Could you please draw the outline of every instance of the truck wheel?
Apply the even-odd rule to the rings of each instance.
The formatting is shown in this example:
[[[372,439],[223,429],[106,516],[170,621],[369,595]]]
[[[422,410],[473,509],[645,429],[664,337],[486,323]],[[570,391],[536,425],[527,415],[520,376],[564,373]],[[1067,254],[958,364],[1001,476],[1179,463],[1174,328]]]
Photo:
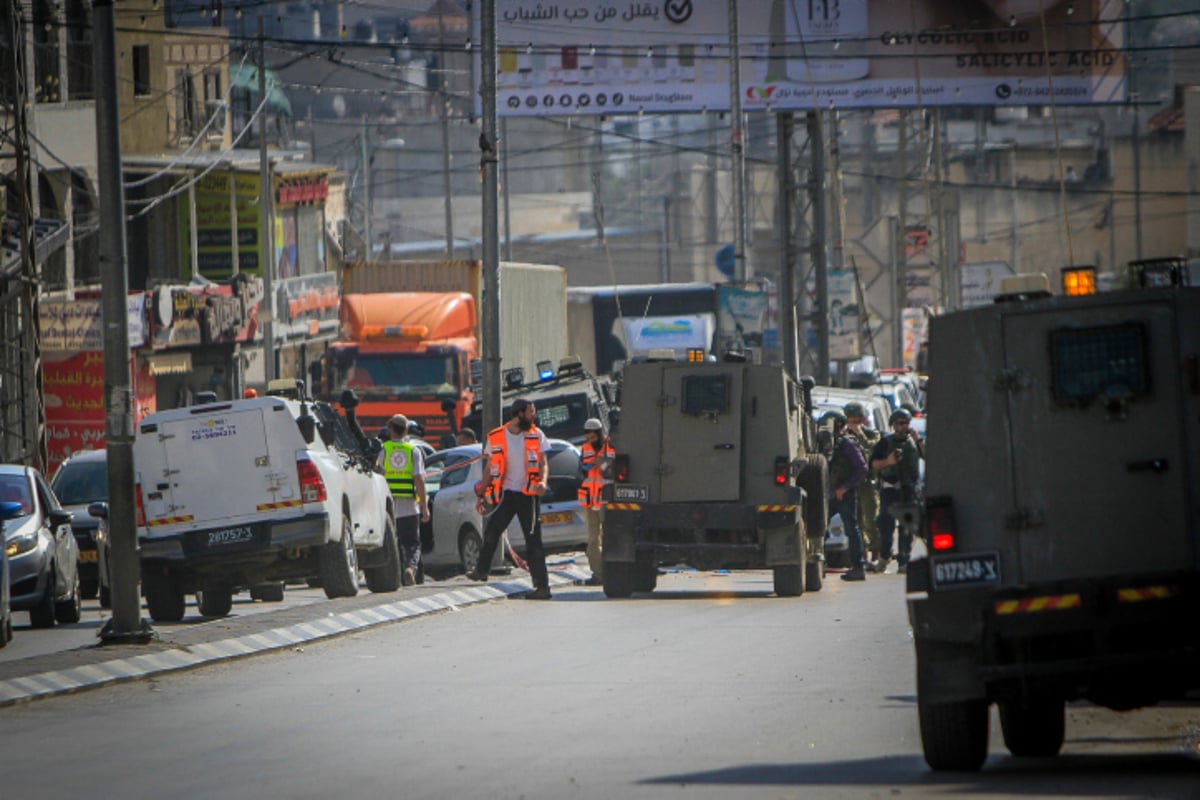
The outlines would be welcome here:
[[[364,572],[368,589],[373,593],[397,591],[401,584],[401,570],[399,549],[396,536],[394,519],[389,519],[385,525],[383,540],[383,548],[385,552],[385,562],[377,567],[364,568]]]
[[[156,622],[178,622],[184,618],[185,598],[174,575],[164,574],[158,570],[150,570],[143,575],[143,588],[151,618]]]
[[[633,565],[628,563],[620,563],[606,562],[604,566],[603,579],[603,589],[606,596],[612,598],[625,598],[630,596],[634,589],[634,580]]]
[[[1030,698],[1026,700],[1006,701],[999,703],[999,714],[1005,745],[1014,757],[1055,757],[1060,751],[1065,736],[1064,701],[1052,698]]]
[[[358,594],[358,575],[357,554],[353,542],[351,518],[347,509],[343,509],[341,537],[339,541],[326,543],[321,549],[319,559],[320,580],[327,598],[352,597]]]
[[[825,570],[825,562],[823,557],[812,556],[812,547],[821,548],[822,542],[818,539],[809,539],[808,542],[810,550],[809,557],[805,565],[805,590],[811,592],[817,592],[822,589]]]
[[[45,593],[35,606],[29,610],[31,626],[35,628],[52,628],[56,623],[54,592],[54,566],[51,565],[49,578]]]
[[[648,558],[639,557],[635,563],[633,577],[633,590],[637,592],[652,593],[656,588],[658,573],[657,564],[652,556]]]
[[[458,544],[460,559],[460,565],[464,572],[470,572],[475,570],[479,562],[479,558],[483,543],[480,534],[472,527],[468,525],[460,531]]]
[[[829,518],[828,508],[829,484],[828,462],[825,456],[818,454],[808,454],[797,477],[797,485],[805,491],[806,495],[803,512],[806,533],[813,537],[820,536],[823,541]]]
[[[804,589],[805,566],[801,565],[781,565],[773,567],[774,583],[774,590],[778,597],[791,597],[803,595]]]
[[[943,703],[926,703],[918,697],[918,709],[924,756],[928,765],[935,771],[978,771],[986,760],[988,744],[988,704],[986,700],[980,699]]]
[[[231,611],[233,599],[233,588],[226,583],[214,581],[207,581],[202,584],[202,588],[196,592],[197,606],[201,615],[209,617],[220,617],[227,616]]]
[[[76,623],[80,621],[82,614],[82,603],[80,581],[76,574],[71,596],[66,600],[55,603],[55,617],[57,622],[67,624]]]

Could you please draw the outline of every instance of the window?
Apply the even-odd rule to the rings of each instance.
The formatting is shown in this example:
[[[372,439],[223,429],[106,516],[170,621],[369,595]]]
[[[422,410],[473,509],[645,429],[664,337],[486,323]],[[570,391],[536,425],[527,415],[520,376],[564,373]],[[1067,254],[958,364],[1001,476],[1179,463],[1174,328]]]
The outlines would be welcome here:
[[[729,377],[725,375],[688,375],[683,378],[683,398],[681,411],[685,414],[718,414],[727,412],[729,403]]]
[[[203,98],[206,117],[216,116],[214,123],[209,129],[211,134],[215,135],[224,132],[225,115],[222,110],[223,97],[222,90],[222,77],[220,71],[209,69],[204,72],[203,77],[204,85]]]
[[[139,97],[151,95],[151,78],[150,49],[149,45],[134,45],[132,49],[133,63],[133,73],[134,95]]]
[[[196,133],[199,127],[197,123],[196,114],[195,91],[193,77],[190,71],[186,69],[181,69],[176,73],[177,134],[182,137],[191,137]]]
[[[1079,329],[1064,329],[1051,332],[1050,341],[1053,392],[1055,401],[1063,405],[1083,406],[1098,398],[1124,398],[1147,395],[1151,391],[1145,328],[1136,322],[1120,325]]]

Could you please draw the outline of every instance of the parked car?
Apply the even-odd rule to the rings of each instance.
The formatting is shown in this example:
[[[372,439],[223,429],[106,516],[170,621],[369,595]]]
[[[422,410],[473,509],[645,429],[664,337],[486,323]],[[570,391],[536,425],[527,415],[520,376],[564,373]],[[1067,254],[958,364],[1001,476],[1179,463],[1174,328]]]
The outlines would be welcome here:
[[[814,419],[819,420],[827,410],[842,410],[847,403],[854,401],[862,403],[868,412],[866,427],[883,432],[890,430],[888,420],[891,410],[885,399],[869,391],[825,386],[815,386],[812,391],[814,410]]]
[[[483,478],[482,447],[479,443],[438,451],[426,460],[426,487],[430,497],[431,521],[422,526],[422,561],[425,566],[433,568],[457,567],[467,571],[474,569],[482,546],[483,519],[476,510],[475,484]],[[541,501],[542,542],[548,551],[572,549],[587,546],[587,525],[577,494],[581,480],[578,449],[566,440],[550,439],[551,449],[548,458],[550,472],[549,490]],[[517,551],[524,552],[524,537],[519,523],[515,518],[508,528],[510,540]],[[502,564],[499,551],[493,566]]]
[[[7,547],[0,547],[0,648],[4,647],[12,638],[12,612],[10,598],[10,588],[9,569],[7,555]],[[8,520],[21,515],[21,505],[16,502],[0,502],[0,542],[4,542],[3,531]]]
[[[42,628],[53,627],[56,622],[73,623],[81,619],[81,604],[78,545],[71,529],[72,514],[64,510],[42,475],[34,468],[22,465],[0,465],[0,501],[19,503],[21,512],[4,525],[4,538],[9,574],[10,602],[13,611],[29,611],[32,626]]]
[[[101,593],[105,583],[100,577],[99,550],[97,543],[98,520],[87,513],[87,507],[94,502],[108,502],[106,450],[78,451],[61,464],[51,480],[50,486],[65,509],[73,514],[72,529],[79,549],[81,594],[86,599],[94,598]],[[107,607],[106,597],[101,597],[101,605]]]

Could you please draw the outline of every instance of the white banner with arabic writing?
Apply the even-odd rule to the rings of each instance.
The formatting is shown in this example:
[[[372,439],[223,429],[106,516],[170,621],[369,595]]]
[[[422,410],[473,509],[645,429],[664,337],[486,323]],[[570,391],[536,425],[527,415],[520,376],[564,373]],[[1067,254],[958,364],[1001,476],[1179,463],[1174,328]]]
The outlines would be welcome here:
[[[39,324],[42,349],[48,351],[102,351],[104,344],[101,304],[100,299],[79,299],[71,301],[55,298],[44,298],[39,304]],[[127,323],[130,349],[145,345],[145,293],[140,292],[127,296]]]

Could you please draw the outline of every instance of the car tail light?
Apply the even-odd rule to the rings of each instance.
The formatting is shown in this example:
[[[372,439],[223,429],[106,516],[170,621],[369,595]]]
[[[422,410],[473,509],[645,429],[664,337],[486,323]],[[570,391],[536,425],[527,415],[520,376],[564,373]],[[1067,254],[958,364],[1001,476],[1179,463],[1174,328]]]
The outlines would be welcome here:
[[[931,500],[926,505],[928,542],[932,551],[943,552],[954,549],[956,542],[955,519],[952,505],[948,499]]]
[[[324,502],[327,498],[327,491],[323,480],[316,465],[310,458],[302,457],[297,459],[297,470],[299,478],[301,500],[306,503]]]
[[[775,458],[774,467],[774,483],[777,485],[787,485],[789,474],[789,462],[786,456],[780,456]]]
[[[618,454],[614,458],[613,464],[614,474],[614,480],[618,482],[626,482],[629,477],[629,459],[628,455]]]
[[[135,522],[137,527],[144,527],[146,523],[145,511],[140,482],[135,483]]]

